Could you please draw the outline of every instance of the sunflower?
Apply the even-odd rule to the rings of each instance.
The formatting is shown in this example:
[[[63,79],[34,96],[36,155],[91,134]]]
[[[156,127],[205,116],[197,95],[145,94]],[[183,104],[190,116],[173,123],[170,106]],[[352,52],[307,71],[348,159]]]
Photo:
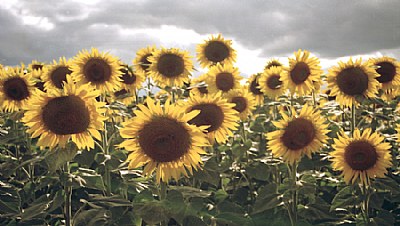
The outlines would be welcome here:
[[[327,133],[329,132],[328,125],[324,123],[324,119],[318,110],[313,110],[312,106],[305,105],[301,110],[299,115],[297,117],[295,110],[291,107],[291,116],[288,116],[285,112],[281,111],[282,120],[273,122],[278,130],[265,134],[269,141],[268,142],[268,147],[272,152],[275,157],[282,157],[284,161],[292,164],[299,161],[303,155],[307,155],[310,159],[312,153],[318,151],[328,139]]]
[[[282,81],[281,77],[283,73],[283,71],[282,67],[276,67],[274,66],[267,69],[261,75],[258,80],[261,91],[266,95],[272,99],[275,99],[280,96],[284,94],[286,90],[286,84]]]
[[[120,132],[121,136],[126,139],[118,146],[131,152],[128,157],[129,168],[132,169],[145,165],[143,173],[150,176],[156,169],[156,182],[162,181],[166,182],[173,178],[178,180],[181,174],[187,176],[187,172],[192,173],[193,169],[197,170],[202,162],[199,154],[205,154],[203,147],[209,146],[207,139],[202,130],[196,126],[186,123],[192,119],[200,112],[196,111],[185,114],[179,106],[171,105],[169,99],[162,108],[159,101],[157,104],[149,97],[146,101],[147,105],[138,105],[139,109],[134,111],[135,117],[123,123]]]
[[[238,89],[232,90],[228,92],[225,96],[225,97],[228,101],[229,102],[234,104],[236,105],[232,108],[235,110],[239,113],[239,116],[241,120],[245,120],[249,117],[248,116],[252,115],[252,112],[255,108],[255,98],[249,93],[247,89],[240,88]]]
[[[101,141],[101,136],[98,130],[105,128],[103,122],[105,119],[103,115],[106,109],[102,108],[105,104],[104,102],[97,102],[95,98],[100,95],[100,91],[94,90],[89,84],[85,84],[78,86],[73,82],[71,76],[67,75],[66,81],[63,86],[63,89],[56,89],[46,92],[37,91],[28,104],[24,108],[26,111],[22,120],[29,128],[26,132],[31,133],[32,138],[39,137],[37,145],[43,147],[54,147],[58,145],[64,147],[70,139],[76,144],[79,149],[94,149],[94,144],[93,137]]]
[[[136,72],[141,74],[146,75],[148,74],[150,65],[151,63],[148,58],[157,50],[155,46],[147,46],[147,47],[139,49],[136,53],[136,56],[134,60],[133,59],[133,64],[136,70]]]
[[[197,126],[208,126],[205,132],[212,144],[216,139],[217,143],[225,143],[229,137],[234,136],[232,131],[237,129],[238,125],[239,118],[239,114],[234,108],[236,104],[229,103],[226,99],[222,97],[221,92],[213,95],[204,95],[200,96],[196,95],[191,95],[187,102],[181,102],[180,105],[186,107],[186,112],[190,112],[194,110],[200,110],[200,114],[199,114],[188,122],[189,124],[193,124]]]
[[[248,78],[247,83],[248,83],[247,88],[248,86],[248,91],[252,94],[256,101],[256,104],[259,105],[263,105],[264,101],[264,94],[261,90],[258,80],[262,74],[263,73],[257,73],[255,74],[254,74]]]
[[[390,153],[391,144],[384,142],[384,137],[375,132],[373,134],[370,128],[366,128],[362,133],[357,129],[353,132],[353,137],[349,137],[343,132],[339,137],[334,139],[334,143],[332,146],[334,150],[330,155],[332,156],[332,165],[334,170],[342,171],[342,174],[346,183],[354,183],[359,180],[364,185],[370,185],[370,178],[383,177],[387,172],[386,168],[390,168],[392,164],[391,161],[392,157]]]
[[[400,63],[393,58],[384,56],[385,57],[376,58],[372,58],[369,60],[370,64],[374,67],[376,71],[379,75],[380,76],[376,78],[380,84],[381,82],[382,90],[384,91],[395,88],[395,89],[399,88],[400,84]]]
[[[42,74],[42,71],[46,65],[45,64],[45,63],[37,61],[38,60],[33,60],[28,66],[27,70],[31,73],[33,78],[40,78]]]
[[[216,36],[211,35],[211,37],[202,44],[197,45],[196,49],[198,62],[200,63],[201,67],[205,68],[211,66],[218,64],[216,63],[225,64],[233,64],[236,60],[236,51],[232,48],[232,44],[231,40],[225,40],[220,33]]]
[[[163,48],[160,50],[156,50],[148,59],[151,63],[149,70],[150,75],[155,81],[159,86],[164,87],[166,86],[175,87],[175,86],[180,87],[185,83],[189,82],[189,76],[193,69],[193,64],[187,51],[182,51],[176,48],[172,48],[168,49]]]
[[[239,74],[238,68],[232,66],[232,65],[228,64],[220,65],[222,64],[218,64],[210,68],[209,72],[207,73],[207,77],[206,82],[208,86],[209,93],[215,93],[219,92],[226,93],[230,91],[230,90],[237,89],[240,87],[240,81],[242,78]]]
[[[121,77],[121,88],[126,90],[130,90],[134,91],[140,88],[141,88],[142,85],[145,79],[145,74],[138,71],[133,71],[133,69],[127,65],[122,65],[122,67],[120,70],[122,74],[120,77]]]
[[[366,98],[370,98],[375,97],[378,92],[379,84],[378,80],[376,79],[379,75],[370,64],[370,62],[362,63],[361,57],[353,63],[351,57],[347,63],[339,62],[339,66],[334,66],[330,68],[327,77],[328,87],[331,91],[330,96],[336,96],[336,100],[340,105],[345,106],[352,106],[353,104],[357,105],[358,103],[356,97],[358,96],[362,96]]]
[[[88,50],[81,50],[78,54],[74,59],[70,68],[72,71],[72,76],[81,84],[89,83],[89,85],[98,89],[102,92],[112,92],[119,89],[119,84],[121,73],[121,67],[117,58],[113,56],[108,53],[103,52],[99,52],[97,48],[92,48],[90,53]]]
[[[31,73],[25,73],[25,69],[22,67],[7,67],[0,70],[0,105],[1,109],[10,112],[17,111],[21,109],[25,106],[27,101],[30,99],[35,88],[35,83]]]
[[[46,70],[42,73],[41,78],[42,81],[44,81],[44,88],[45,90],[58,89],[62,89],[63,85],[66,80],[67,75],[72,73],[71,69],[70,71],[71,60],[66,60],[66,58],[65,57],[61,57],[58,62],[54,60],[53,59],[53,64],[45,66]]]
[[[209,93],[208,90],[207,84],[205,83],[205,79],[206,81],[208,75],[207,74],[203,74],[196,78],[193,78],[190,83],[192,85],[188,88],[190,88],[190,93],[194,95],[204,95]]]
[[[323,72],[319,64],[319,59],[316,57],[310,57],[310,52],[303,50],[299,49],[295,54],[295,58],[289,58],[289,67],[285,67],[284,72],[282,75],[282,81],[288,85],[288,87],[292,94],[296,93],[300,96],[306,95],[310,94],[312,90],[315,90],[315,85],[318,86],[321,81],[321,76]]]
[[[276,59],[270,59],[272,60],[268,61],[264,69],[265,70],[270,69],[272,67],[282,67],[283,65],[281,62]]]

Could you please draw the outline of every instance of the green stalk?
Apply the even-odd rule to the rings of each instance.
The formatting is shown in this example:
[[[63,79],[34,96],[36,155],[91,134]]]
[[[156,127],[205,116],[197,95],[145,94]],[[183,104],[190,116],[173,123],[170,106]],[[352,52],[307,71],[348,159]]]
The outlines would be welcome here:
[[[108,159],[109,157],[109,151],[108,146],[109,146],[108,142],[107,123],[108,122],[104,122],[104,131],[101,133],[102,137],[102,148],[105,158]],[[111,194],[111,180],[110,171],[107,166],[107,161],[105,165],[104,180],[105,192],[107,196],[110,196]],[[106,98],[103,94],[101,97],[101,101],[105,102]]]
[[[294,163],[290,165],[288,163],[288,167],[290,175],[292,190],[292,195],[290,204],[288,210],[289,216],[291,223],[292,226],[298,225],[297,224],[298,217],[297,214],[298,201],[297,186],[297,166],[298,166],[297,162],[294,162]]]
[[[363,183],[361,191],[363,195],[363,201],[361,209],[363,219],[365,223],[365,225],[368,225],[369,223],[369,204],[370,194],[368,186]]]
[[[355,104],[353,104],[351,110],[351,136],[353,136],[353,132],[355,131],[356,123],[356,109]]]
[[[166,199],[168,186],[167,182],[162,181],[160,182],[159,193],[160,201],[162,201]],[[161,222],[161,226],[166,226],[168,225],[168,221],[164,220],[162,221]]]
[[[67,173],[68,177],[68,178],[64,186],[64,208],[65,220],[65,224],[66,226],[70,226],[72,225],[71,221],[72,217],[72,203],[71,205],[72,197],[72,182],[70,178],[70,166],[69,161],[67,161],[64,167],[64,171]]]

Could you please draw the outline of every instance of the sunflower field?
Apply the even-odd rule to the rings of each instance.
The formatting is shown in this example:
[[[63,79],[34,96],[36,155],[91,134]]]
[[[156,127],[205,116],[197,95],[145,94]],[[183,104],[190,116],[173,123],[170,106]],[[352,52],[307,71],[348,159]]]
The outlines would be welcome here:
[[[196,225],[282,226],[335,225],[376,225],[383,226],[400,225],[400,169],[399,164],[400,116],[398,103],[400,99],[400,64],[396,59],[386,56],[368,59],[354,58],[339,62],[327,70],[322,70],[319,59],[308,51],[299,49],[284,63],[275,58],[267,59],[264,70],[247,78],[243,76],[235,65],[237,54],[230,41],[219,34],[210,36],[196,47],[196,58],[183,49],[148,46],[140,49],[129,63],[122,62],[118,57],[95,48],[82,50],[70,60],[64,57],[45,63],[34,60],[28,65],[10,66],[0,65],[0,225],[65,225],[69,226],[130,225]]]

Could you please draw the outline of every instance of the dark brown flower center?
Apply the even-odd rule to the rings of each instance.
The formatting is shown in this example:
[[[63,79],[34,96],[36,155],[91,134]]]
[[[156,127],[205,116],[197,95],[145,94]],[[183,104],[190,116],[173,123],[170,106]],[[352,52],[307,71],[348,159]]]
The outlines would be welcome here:
[[[264,68],[268,69],[272,67],[280,67],[283,65],[279,62],[277,61],[273,61],[269,63],[268,63],[266,67]]]
[[[312,122],[304,118],[296,118],[289,122],[286,128],[284,133],[281,138],[281,140],[285,146],[291,150],[297,150],[301,149],[305,147],[311,143],[315,137],[316,133],[314,126]]]
[[[42,69],[44,65],[42,64],[34,64],[30,67],[32,67],[32,70],[41,70]]]
[[[378,159],[378,156],[375,147],[367,141],[360,140],[358,141],[354,141],[349,144],[345,149],[345,151],[344,155],[346,163],[354,170],[367,170],[373,167],[376,163]]]
[[[234,87],[234,76],[230,73],[223,72],[216,75],[216,85],[218,89],[223,91],[226,92],[230,90]]]
[[[169,162],[177,160],[187,153],[190,149],[191,145],[191,137],[188,130],[184,126],[181,122],[176,121],[176,120],[164,117],[158,117],[151,120],[151,121],[144,125],[142,129],[139,132],[139,144],[144,153],[155,161],[158,162]]]
[[[181,75],[184,71],[185,67],[184,64],[184,60],[180,56],[173,54],[165,54],[160,57],[158,62],[157,65],[157,70],[163,75],[169,78],[175,77]]]
[[[25,80],[19,77],[12,77],[4,82],[3,89],[4,92],[8,98],[12,100],[19,101],[23,100],[29,97],[30,95],[27,84],[26,84]]]
[[[368,88],[368,77],[367,75],[361,68],[357,67],[352,67],[344,69],[342,71],[338,73],[337,78],[337,84],[340,90],[344,93],[351,96],[360,95],[362,95]]]
[[[55,86],[60,89],[64,88],[63,87],[63,82],[67,81],[66,80],[66,75],[70,74],[73,72],[66,66],[60,66],[51,72],[50,77],[51,81],[53,84]]]
[[[194,106],[189,110],[200,110],[200,113],[187,123],[192,124],[198,126],[211,125],[207,129],[208,132],[212,132],[219,129],[221,126],[223,122],[224,118],[224,114],[221,108],[218,106],[214,104],[210,103],[207,103],[203,104],[199,104]]]
[[[105,83],[105,82],[110,80],[112,72],[111,66],[104,60],[102,59],[96,58],[92,58],[88,60],[84,66],[84,75],[88,81],[93,83],[96,84],[100,84]]]
[[[376,71],[379,75],[380,73],[380,77],[375,78],[381,83],[386,83],[392,81],[395,76],[396,72],[396,68],[395,67],[392,63],[388,62],[382,62],[375,65],[380,67],[376,69]]]
[[[231,101],[231,102],[235,104],[236,105],[232,108],[234,109],[240,113],[244,111],[245,109],[246,111],[247,105],[247,99],[243,97],[239,96],[237,97],[233,97]]]
[[[87,129],[90,123],[90,114],[88,109],[84,101],[79,97],[70,95],[72,96],[67,96],[57,97],[50,100],[42,109],[42,119],[46,128],[52,132],[58,135],[64,135],[75,134],[83,132]]]
[[[128,91],[125,89],[124,89],[114,92],[114,96],[118,98],[118,97],[122,97],[124,95],[128,94]]]
[[[151,54],[147,54],[143,56],[140,60],[140,64],[141,68],[145,71],[148,71],[148,69],[151,63],[152,62],[148,61],[148,57],[153,55]]]
[[[208,60],[213,62],[216,63],[224,61],[230,55],[230,51],[228,47],[222,42],[218,41],[210,41],[205,48],[204,52],[205,56]]]
[[[197,87],[198,91],[202,94],[208,94],[208,90],[206,86],[199,86],[201,87]]]
[[[280,89],[282,84],[282,81],[280,81],[280,76],[278,75],[271,75],[267,80],[267,85],[270,89],[277,90],[275,89]]]
[[[136,75],[135,75],[127,69],[123,68],[125,69],[121,69],[122,74],[123,73],[121,77],[122,78],[122,82],[125,84],[130,85],[135,83],[136,79]]]
[[[258,83],[256,78],[254,78],[254,79],[250,84],[250,90],[253,94],[258,95],[262,95],[263,93],[259,87],[259,83]]]
[[[300,84],[302,83],[309,77],[310,73],[310,69],[308,65],[304,62],[297,62],[293,69],[290,71],[290,75],[292,80],[295,84]]]
[[[37,81],[34,86],[38,89],[44,92],[44,82],[42,81]]]

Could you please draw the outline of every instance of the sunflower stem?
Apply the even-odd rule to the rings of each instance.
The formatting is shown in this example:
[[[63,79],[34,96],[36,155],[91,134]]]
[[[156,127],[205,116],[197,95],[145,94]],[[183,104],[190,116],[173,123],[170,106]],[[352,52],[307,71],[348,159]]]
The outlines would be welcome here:
[[[351,135],[352,137],[355,130],[356,124],[356,109],[355,104],[352,104],[351,113]]]
[[[108,145],[109,147],[108,138],[107,128],[107,124],[105,121],[104,126],[104,130],[102,133],[102,147],[105,158],[106,158],[105,163],[104,182],[105,188],[105,192],[107,196],[110,196],[111,194],[111,180],[110,171],[107,165],[108,165],[109,155],[109,150]],[[106,98],[103,94],[100,99],[104,102],[106,101]]]
[[[297,166],[298,166],[297,162],[292,163],[294,164],[288,164],[288,167],[290,175],[292,190],[292,195],[290,204],[288,210],[289,216],[291,223],[292,226],[298,225],[297,224],[297,208],[298,204],[297,187]]]
[[[160,201],[162,201],[166,199],[167,194],[167,190],[168,186],[167,182],[162,181],[160,182],[159,193]],[[168,225],[168,221],[167,220],[163,220],[162,222],[161,220],[161,226],[166,226]]]
[[[361,209],[362,213],[362,215],[365,225],[368,225],[369,223],[369,204],[370,194],[368,186],[364,183],[363,182],[361,193],[362,191],[363,197],[363,201]]]
[[[70,165],[69,161],[67,161],[64,166],[64,170],[67,174],[68,178],[64,186],[64,208],[65,220],[65,224],[66,226],[70,226],[72,225],[71,221],[72,217],[72,202],[71,204],[72,198],[72,179],[70,176]]]

